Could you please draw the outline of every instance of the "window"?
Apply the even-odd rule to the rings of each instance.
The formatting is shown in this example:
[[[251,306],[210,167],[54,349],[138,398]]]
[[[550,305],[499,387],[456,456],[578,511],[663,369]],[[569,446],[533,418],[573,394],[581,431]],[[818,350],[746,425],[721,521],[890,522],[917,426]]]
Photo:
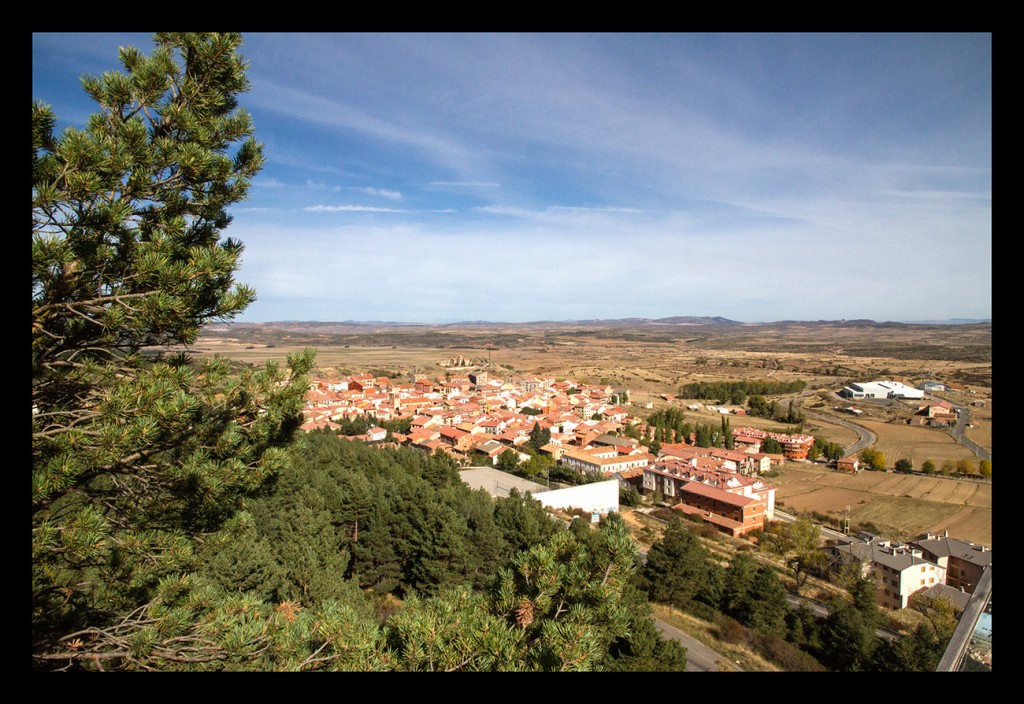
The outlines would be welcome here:
[[[921,566],[921,572],[925,572],[926,570],[926,566]]]

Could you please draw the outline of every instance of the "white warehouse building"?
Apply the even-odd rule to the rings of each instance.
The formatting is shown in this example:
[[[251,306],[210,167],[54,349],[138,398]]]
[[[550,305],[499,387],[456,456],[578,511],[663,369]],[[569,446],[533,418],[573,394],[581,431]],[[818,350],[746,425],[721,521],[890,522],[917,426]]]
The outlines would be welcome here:
[[[924,399],[924,391],[903,384],[899,382],[886,380],[873,382],[852,383],[840,391],[840,395],[849,398],[871,398],[884,399],[889,398]]]

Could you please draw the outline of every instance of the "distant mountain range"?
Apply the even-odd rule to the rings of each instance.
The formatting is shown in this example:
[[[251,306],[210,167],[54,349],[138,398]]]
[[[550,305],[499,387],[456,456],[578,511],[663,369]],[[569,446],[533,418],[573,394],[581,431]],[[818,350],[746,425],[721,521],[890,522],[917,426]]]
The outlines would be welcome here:
[[[961,325],[991,323],[991,319],[969,319],[959,318],[939,320],[893,321],[879,322],[869,319],[846,319],[810,321],[806,320],[786,320],[769,322],[747,323],[718,316],[672,316],[657,319],[639,318],[560,320],[548,320],[519,323],[479,320],[438,323],[416,323],[393,321],[356,321],[352,320],[338,321],[280,321],[253,323],[231,323],[232,326],[247,325],[245,326],[303,329],[350,327],[439,327],[454,328],[474,326],[509,326],[528,325],[550,327],[569,325],[576,326],[580,325],[608,327],[616,326],[627,327],[667,325],[676,326],[788,325],[825,325],[851,327],[866,326],[927,325]],[[215,329],[227,324],[216,324],[209,327]]]

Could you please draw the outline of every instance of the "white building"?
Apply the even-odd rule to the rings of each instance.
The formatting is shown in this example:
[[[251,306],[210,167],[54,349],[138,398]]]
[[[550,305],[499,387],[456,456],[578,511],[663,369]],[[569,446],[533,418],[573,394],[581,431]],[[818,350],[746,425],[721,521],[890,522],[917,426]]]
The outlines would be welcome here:
[[[862,576],[873,576],[878,587],[876,594],[878,605],[895,610],[906,608],[911,594],[946,582],[946,568],[927,559],[923,551],[911,545],[903,545],[886,540],[874,539],[833,546],[828,549],[833,559],[833,569],[837,569],[841,564],[853,561],[860,562]]]
[[[850,398],[865,398],[886,399],[891,398],[924,399],[924,391],[895,381],[885,380],[872,382],[852,383],[840,391],[840,395]]]

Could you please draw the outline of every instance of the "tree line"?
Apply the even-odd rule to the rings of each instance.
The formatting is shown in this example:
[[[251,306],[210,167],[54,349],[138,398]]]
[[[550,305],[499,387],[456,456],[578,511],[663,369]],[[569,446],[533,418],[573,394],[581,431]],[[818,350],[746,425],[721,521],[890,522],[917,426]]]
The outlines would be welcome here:
[[[798,393],[804,390],[806,383],[802,381],[785,382],[770,380],[740,380],[736,381],[702,382],[689,383],[681,386],[678,394],[682,398],[709,400],[713,399],[721,403],[730,403],[736,405],[741,405],[745,403],[748,396],[755,395],[765,396],[772,395],[781,395]]]

